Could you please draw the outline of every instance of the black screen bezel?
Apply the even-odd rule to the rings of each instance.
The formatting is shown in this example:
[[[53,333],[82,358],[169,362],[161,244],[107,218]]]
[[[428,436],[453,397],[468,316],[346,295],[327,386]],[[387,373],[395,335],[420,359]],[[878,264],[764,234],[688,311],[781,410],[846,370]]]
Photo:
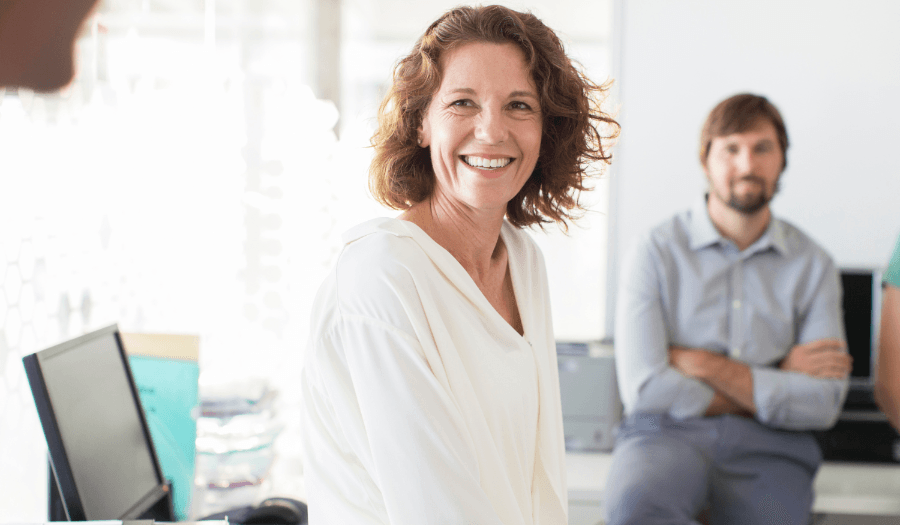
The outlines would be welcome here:
[[[100,338],[114,336],[118,354],[129,385],[131,398],[135,405],[146,445],[151,456],[157,484],[134,503],[120,516],[96,517],[91,519],[139,519],[153,507],[167,508],[159,502],[169,497],[169,487],[163,475],[136,386],[117,325],[113,324],[24,357],[23,363],[47,443],[52,471],[69,521],[87,521],[87,511],[79,495],[73,471],[67,452],[64,438],[60,431],[56,416],[41,367],[42,363],[64,353],[75,351],[84,344]],[[174,522],[174,514],[168,509],[155,519]]]

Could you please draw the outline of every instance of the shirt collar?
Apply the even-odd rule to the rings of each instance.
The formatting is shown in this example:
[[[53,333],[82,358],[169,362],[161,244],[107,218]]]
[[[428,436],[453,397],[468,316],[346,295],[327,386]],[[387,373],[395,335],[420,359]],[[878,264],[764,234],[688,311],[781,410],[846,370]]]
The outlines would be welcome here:
[[[725,242],[725,240],[716,229],[711,220],[708,213],[706,195],[695,201],[690,211],[689,235],[690,237],[690,248],[695,251],[708,246]]]
[[[716,244],[723,245],[729,241],[718,232],[709,216],[707,205],[707,194],[695,201],[691,209],[691,215],[689,228],[690,248],[695,251]],[[772,216],[766,230],[761,237],[746,250],[747,255],[764,251],[771,248],[784,255],[788,253],[783,222]]]

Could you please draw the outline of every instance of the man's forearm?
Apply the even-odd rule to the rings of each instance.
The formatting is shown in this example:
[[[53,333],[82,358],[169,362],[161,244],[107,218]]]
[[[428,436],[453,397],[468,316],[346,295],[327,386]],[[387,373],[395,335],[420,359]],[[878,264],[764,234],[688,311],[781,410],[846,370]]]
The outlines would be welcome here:
[[[752,372],[747,365],[718,354],[712,354],[713,358],[708,361],[707,366],[702,369],[699,379],[745,410],[751,415],[755,415],[756,409],[753,393],[753,383]]]
[[[670,351],[670,361],[673,366],[687,376],[700,380],[720,394],[751,415],[755,415],[756,411],[753,392],[753,379],[751,370],[748,366],[720,354],[700,349],[673,347]],[[707,415],[715,415],[710,412],[732,413],[724,400],[714,398],[707,411]]]
[[[727,414],[744,416],[745,418],[754,416],[746,409],[721,393],[714,390],[714,395],[711,401],[703,415],[706,417],[718,416]]]

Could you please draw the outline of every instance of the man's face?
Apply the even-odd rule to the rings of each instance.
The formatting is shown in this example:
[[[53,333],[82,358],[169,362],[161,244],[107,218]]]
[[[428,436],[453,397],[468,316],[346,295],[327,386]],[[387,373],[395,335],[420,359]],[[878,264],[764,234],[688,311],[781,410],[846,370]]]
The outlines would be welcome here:
[[[776,192],[783,165],[784,155],[779,143],[776,129],[772,123],[763,119],[748,131],[717,137],[712,140],[704,170],[709,182],[711,199],[716,199],[742,214],[753,214],[765,208]]]

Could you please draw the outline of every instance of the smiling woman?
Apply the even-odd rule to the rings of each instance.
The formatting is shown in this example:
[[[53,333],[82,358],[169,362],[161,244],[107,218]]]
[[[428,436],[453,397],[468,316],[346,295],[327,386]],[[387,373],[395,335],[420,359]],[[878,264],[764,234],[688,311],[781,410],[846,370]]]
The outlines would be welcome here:
[[[607,141],[617,136],[618,125],[599,108],[608,86],[599,86],[583,76],[566,54],[557,35],[533,15],[525,14],[509,19],[522,25],[505,24],[503,8],[492,6],[478,10],[454,10],[435,21],[418,41],[410,54],[402,58],[395,68],[393,82],[380,108],[379,127],[372,141],[377,152],[370,168],[370,188],[376,199],[392,209],[404,210],[431,195],[435,180],[429,151],[417,147],[418,129],[446,73],[441,70],[441,59],[449,51],[471,42],[515,45],[521,52],[538,99],[542,129],[541,150],[534,174],[507,207],[507,219],[517,227],[557,220],[564,227],[563,221],[577,215],[579,191],[583,191],[587,166],[592,162],[610,160]]]
[[[578,193],[585,189],[587,163],[610,160],[607,141],[618,131],[615,122],[597,108],[605,89],[584,78],[572,64],[555,34],[534,16],[498,6],[453,9],[433,23],[395,70],[393,85],[381,109],[369,185],[377,200],[402,212],[397,219],[374,219],[349,231],[335,268],[318,292],[302,381],[304,401],[304,467],[311,523],[451,523],[505,524],[566,523],[567,503],[561,407],[547,277],[541,252],[521,227],[568,220],[579,212]]]

